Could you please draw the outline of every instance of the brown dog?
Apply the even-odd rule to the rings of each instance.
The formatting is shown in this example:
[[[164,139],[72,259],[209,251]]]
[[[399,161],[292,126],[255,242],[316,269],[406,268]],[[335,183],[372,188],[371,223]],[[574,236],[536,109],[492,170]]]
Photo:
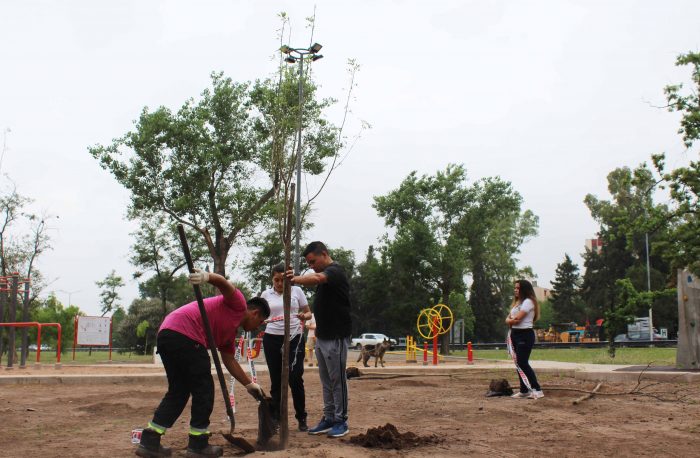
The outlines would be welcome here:
[[[384,338],[384,341],[378,344],[374,345],[366,345],[362,348],[359,356],[357,362],[363,360],[364,367],[370,367],[367,363],[370,357],[375,357],[375,367],[377,367],[377,361],[380,362],[382,367],[384,367],[384,363],[383,359],[384,355],[391,345],[390,341]]]

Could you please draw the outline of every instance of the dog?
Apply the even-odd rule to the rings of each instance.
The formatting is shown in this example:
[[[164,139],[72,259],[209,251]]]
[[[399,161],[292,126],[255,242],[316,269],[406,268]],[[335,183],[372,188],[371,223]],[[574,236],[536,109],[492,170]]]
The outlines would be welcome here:
[[[367,363],[370,357],[375,357],[375,367],[377,367],[378,360],[384,368],[384,360],[383,362],[384,355],[391,345],[391,341],[384,339],[381,343],[374,345],[366,345],[362,348],[359,356],[357,362],[363,360],[364,367],[370,367]]]

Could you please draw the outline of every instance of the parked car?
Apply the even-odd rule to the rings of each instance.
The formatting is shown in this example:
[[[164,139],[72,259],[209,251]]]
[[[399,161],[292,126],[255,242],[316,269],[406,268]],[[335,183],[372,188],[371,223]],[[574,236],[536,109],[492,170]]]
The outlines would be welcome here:
[[[648,331],[639,333],[631,334],[620,334],[614,337],[614,342],[626,342],[645,341],[649,341],[649,332]],[[668,339],[655,331],[654,332],[654,340],[666,340]]]
[[[49,345],[43,344],[41,346],[41,350],[44,351],[51,350],[51,348]],[[36,351],[37,350],[37,346],[36,344],[32,344],[28,346],[28,349],[32,351]]]
[[[383,334],[373,333],[366,333],[361,335],[357,338],[353,338],[351,341],[351,346],[359,350],[365,345],[375,345],[384,341],[385,339],[390,341],[393,350],[393,346],[397,345],[397,341]]]

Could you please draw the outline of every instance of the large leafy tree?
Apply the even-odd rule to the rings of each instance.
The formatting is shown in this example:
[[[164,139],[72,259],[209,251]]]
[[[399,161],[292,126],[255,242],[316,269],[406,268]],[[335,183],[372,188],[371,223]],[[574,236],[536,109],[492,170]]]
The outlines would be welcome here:
[[[590,194],[584,200],[594,219],[600,226],[598,234],[604,244],[600,252],[592,251],[585,253],[585,269],[582,285],[582,296],[586,303],[587,313],[592,316],[602,316],[603,311],[614,308],[616,300],[615,284],[618,279],[629,278],[637,290],[662,290],[671,277],[671,269],[660,249],[653,249],[669,241],[669,229],[668,209],[665,205],[655,203],[653,199],[653,191],[660,181],[646,165],[642,164],[633,170],[626,167],[615,169],[608,176],[608,189],[611,196],[611,200],[602,200]],[[650,266],[649,273],[650,285],[647,284],[646,258],[647,254],[647,236],[649,241],[649,251]]]
[[[672,233],[666,244],[660,248],[676,268],[688,268],[700,276],[700,160],[691,160],[687,166],[669,171],[665,171],[664,154],[653,156],[654,163],[668,185],[674,208],[672,212],[674,223]],[[678,57],[676,66],[689,66],[691,70],[691,86],[689,90],[682,84],[670,85],[665,88],[669,110],[682,114],[679,131],[687,148],[693,147],[700,138],[700,53],[689,52]]]
[[[388,310],[396,309],[395,318],[408,329],[413,329],[418,310],[439,302],[449,304],[452,293],[466,293],[465,276],[471,273],[472,283],[469,304],[476,320],[474,328],[477,338],[487,340],[504,335],[501,324],[504,311],[502,295],[517,272],[515,257],[526,238],[536,233],[537,219],[530,211],[521,212],[522,197],[508,183],[496,178],[486,178],[469,186],[465,169],[460,165],[451,165],[432,176],[419,176],[413,171],[398,188],[385,196],[375,197],[375,207],[387,226],[394,228],[396,233],[393,239],[386,238],[383,256],[387,262],[388,286],[392,303]]]
[[[204,89],[199,100],[189,99],[176,113],[163,106],[151,112],[145,107],[133,130],[106,146],[99,145],[89,148],[90,154],[124,186],[131,192],[129,214],[134,217],[159,212],[169,215],[171,219],[191,228],[201,235],[214,261],[214,271],[225,275],[227,256],[235,242],[252,234],[262,221],[272,199],[280,190],[282,166],[290,161],[284,154],[291,146],[295,115],[299,109],[293,77],[283,78],[284,85],[273,79],[251,83],[237,83],[219,73],[213,73],[211,88]],[[304,166],[308,173],[320,173],[323,169],[323,159],[334,155],[338,147],[333,126],[321,117],[321,111],[332,101],[316,100],[313,83],[306,78],[307,89],[304,106],[307,154]]]

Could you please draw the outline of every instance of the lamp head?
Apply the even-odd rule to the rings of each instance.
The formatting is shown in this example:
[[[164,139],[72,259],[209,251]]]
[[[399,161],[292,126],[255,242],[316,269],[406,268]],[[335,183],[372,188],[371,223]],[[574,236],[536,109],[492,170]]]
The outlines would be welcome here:
[[[318,43],[314,43],[309,49],[310,52],[313,53],[317,53],[321,50],[322,46],[322,45]]]

